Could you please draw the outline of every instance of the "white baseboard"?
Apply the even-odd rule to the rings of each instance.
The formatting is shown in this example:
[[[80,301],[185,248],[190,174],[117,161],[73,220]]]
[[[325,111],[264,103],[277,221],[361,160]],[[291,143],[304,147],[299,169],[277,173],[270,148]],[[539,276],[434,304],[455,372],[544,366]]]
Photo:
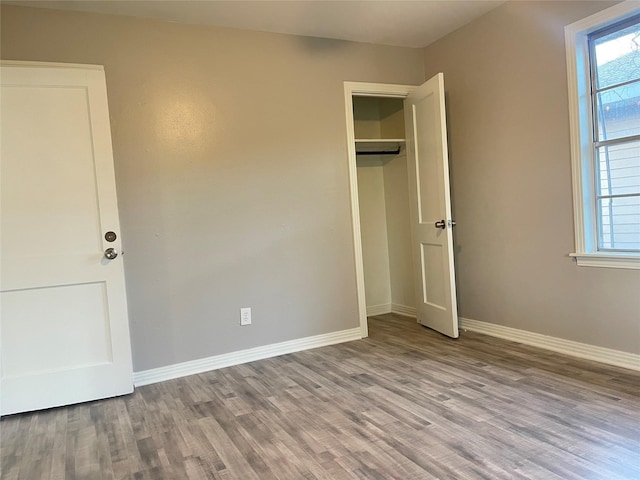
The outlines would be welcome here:
[[[324,346],[361,339],[362,338],[360,326],[355,328],[288,341],[243,350],[167,366],[133,373],[133,382],[136,387],[227,367],[281,355]]]
[[[416,318],[417,314],[416,308],[398,304],[391,304],[391,312],[396,314],[414,318]]]
[[[379,305],[367,306],[366,311],[367,316],[371,316],[380,315],[384,314],[391,313],[392,309],[391,308],[391,304],[381,304]]]
[[[490,323],[460,317],[460,328],[512,341],[545,349],[572,356],[630,369],[640,371],[640,355],[596,346],[563,339]]]
[[[415,307],[409,307],[404,305],[392,303],[390,304],[385,304],[370,306],[367,307],[367,316],[381,315],[389,313],[393,313],[414,318],[415,318],[417,313]]]

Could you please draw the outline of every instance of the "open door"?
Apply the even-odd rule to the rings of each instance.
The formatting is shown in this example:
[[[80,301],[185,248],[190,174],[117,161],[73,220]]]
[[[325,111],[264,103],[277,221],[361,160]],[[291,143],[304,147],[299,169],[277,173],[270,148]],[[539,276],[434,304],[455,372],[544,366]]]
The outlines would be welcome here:
[[[120,236],[104,69],[96,66],[54,65],[8,62],[1,65],[0,204],[0,257],[0,353],[0,414],[4,415],[59,406],[129,393],[133,391],[131,353]]]
[[[455,224],[451,217],[451,210],[443,74],[439,73],[407,96],[405,100],[405,120],[413,249],[416,279],[416,304],[418,323],[454,338],[458,338],[458,320],[456,298],[452,229]]]

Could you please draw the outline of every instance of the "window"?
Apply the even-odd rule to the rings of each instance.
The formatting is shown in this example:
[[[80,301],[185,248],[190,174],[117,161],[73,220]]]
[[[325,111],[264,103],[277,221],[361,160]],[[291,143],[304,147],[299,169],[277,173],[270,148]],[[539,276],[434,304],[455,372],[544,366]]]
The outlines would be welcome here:
[[[576,257],[578,265],[591,266],[640,269],[640,10],[637,2],[624,2],[565,28],[569,87],[576,252],[570,255]]]
[[[591,102],[594,130],[593,135],[596,181],[596,207],[597,251],[640,252],[640,17],[636,17],[589,35],[589,53]]]

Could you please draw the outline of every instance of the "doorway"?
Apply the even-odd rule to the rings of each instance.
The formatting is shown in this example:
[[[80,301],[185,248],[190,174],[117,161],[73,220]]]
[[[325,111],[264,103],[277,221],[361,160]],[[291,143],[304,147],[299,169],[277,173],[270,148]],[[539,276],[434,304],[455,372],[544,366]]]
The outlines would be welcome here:
[[[413,314],[413,307],[394,301],[394,288],[397,297],[410,304],[412,289],[417,322],[453,338],[458,338],[458,324],[452,230],[456,223],[451,217],[451,209],[444,87],[444,75],[439,73],[418,87],[397,85],[344,82],[353,235],[359,316],[362,337],[368,336],[367,313],[377,314],[395,311],[404,314]],[[401,176],[407,179],[407,189],[397,182]],[[408,235],[410,246],[408,250],[402,248]],[[409,222],[403,221],[409,203]],[[396,175],[403,170],[406,175]]]
[[[413,264],[411,249],[411,235],[407,163],[404,127],[404,107],[402,98],[355,96],[353,100],[354,128],[355,135],[357,176],[365,287],[366,310],[367,316],[378,315],[392,312],[415,317],[415,294]]]
[[[345,107],[347,119],[348,153],[352,218],[355,252],[359,318],[362,337],[368,336],[367,316],[392,312],[415,316],[415,290],[410,238],[409,207],[403,101],[406,96],[416,88],[412,86],[345,82]]]

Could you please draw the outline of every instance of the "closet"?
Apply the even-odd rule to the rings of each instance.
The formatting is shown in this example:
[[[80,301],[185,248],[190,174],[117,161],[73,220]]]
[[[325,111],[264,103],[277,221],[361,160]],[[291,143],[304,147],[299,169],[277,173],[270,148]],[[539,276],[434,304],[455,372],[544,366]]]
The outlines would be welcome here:
[[[415,291],[411,239],[407,166],[405,143],[405,134],[403,98],[352,96],[360,225],[367,316],[393,312],[415,316]]]

